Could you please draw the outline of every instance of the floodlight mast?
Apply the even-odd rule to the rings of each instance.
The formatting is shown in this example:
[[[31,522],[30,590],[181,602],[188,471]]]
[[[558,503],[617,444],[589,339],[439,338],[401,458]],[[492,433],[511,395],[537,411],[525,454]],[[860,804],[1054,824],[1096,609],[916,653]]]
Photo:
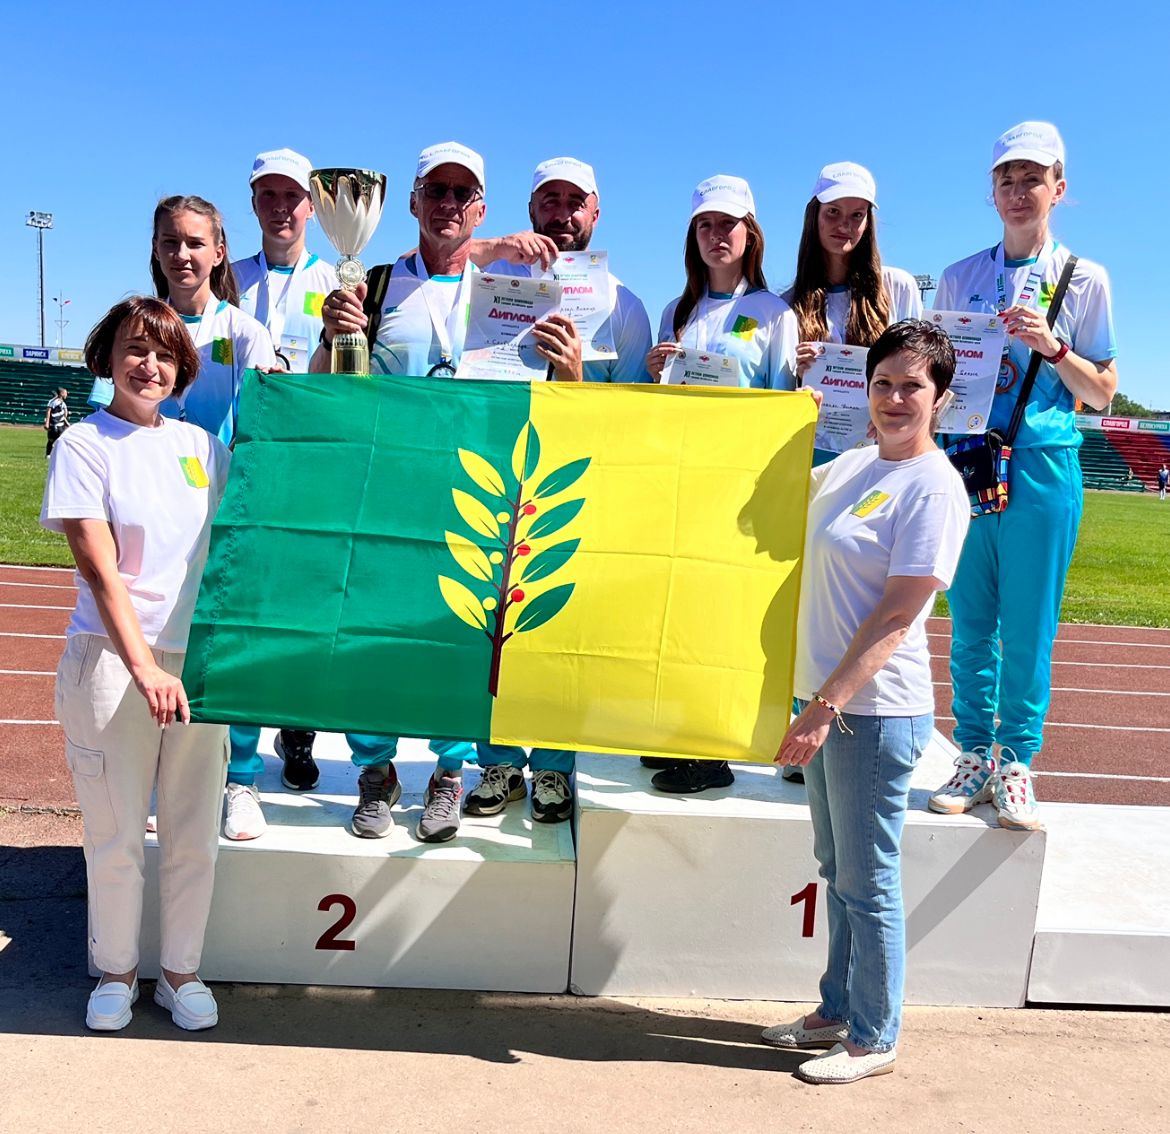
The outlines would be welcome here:
[[[43,248],[44,231],[53,227],[53,217],[51,213],[35,211],[30,211],[26,220],[26,225],[37,230],[38,246],[38,305],[40,336],[40,347],[45,347],[44,267]]]

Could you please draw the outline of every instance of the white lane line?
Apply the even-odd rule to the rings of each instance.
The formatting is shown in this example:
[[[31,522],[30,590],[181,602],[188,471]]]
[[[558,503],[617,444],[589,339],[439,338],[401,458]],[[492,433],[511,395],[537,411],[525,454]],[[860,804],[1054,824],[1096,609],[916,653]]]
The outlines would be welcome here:
[[[1170,692],[1139,691],[1133,690],[1115,690],[1088,688],[1058,687],[1050,687],[1050,692],[1065,692],[1083,694],[1113,695],[1147,697],[1170,697]],[[934,681],[933,685],[940,687],[951,687],[951,681]]]
[[[34,671],[16,670],[0,669],[0,676],[4,675],[11,676],[55,676],[55,671]]]
[[[1060,623],[1058,634],[1062,634],[1074,630],[1078,630],[1082,628],[1114,630],[1113,629],[1131,630],[1151,634],[1170,634],[1170,629],[1159,627],[1138,626],[1125,624],[1071,623]],[[948,626],[952,623],[950,619],[931,616],[927,623],[934,623]]]
[[[31,571],[29,572],[44,571],[70,572],[74,569],[69,567],[35,566],[8,564],[0,564],[0,570]]]
[[[0,580],[0,586],[5,586],[25,588],[48,589],[59,589],[71,591],[77,591],[77,586],[61,584],[51,584]]]
[[[23,725],[42,726],[58,725],[60,723],[55,720],[29,720],[7,719],[0,719],[0,726],[19,726]]]
[[[1054,658],[1051,665],[1085,666],[1110,669],[1129,668],[1163,670],[1170,669],[1170,665],[1157,665],[1153,664],[1086,661],[1064,661]],[[946,661],[950,660],[950,654],[930,654],[931,659]]]
[[[1106,730],[1117,732],[1170,733],[1170,728],[1138,726],[1129,726],[1067,722],[1060,722],[1047,720],[1043,723],[1045,728],[1064,728]],[[954,716],[936,715],[935,720],[954,722]]]
[[[62,606],[43,604],[32,604],[0,603],[0,609],[41,610],[71,611],[75,608],[72,606]]]
[[[1075,639],[1057,638],[1055,646],[1068,645],[1107,646],[1114,647],[1159,648],[1170,649],[1170,642],[1118,641],[1090,639]],[[948,638],[952,635],[932,632],[927,632],[927,638]]]
[[[1036,770],[1032,773],[1038,777],[1087,778],[1107,780],[1120,780],[1153,783],[1170,783],[1170,777],[1141,776],[1107,773],[1090,773],[1040,770]]]
[[[0,637],[24,638],[29,639],[41,639],[64,640],[66,636],[63,634],[43,634],[0,631]]]

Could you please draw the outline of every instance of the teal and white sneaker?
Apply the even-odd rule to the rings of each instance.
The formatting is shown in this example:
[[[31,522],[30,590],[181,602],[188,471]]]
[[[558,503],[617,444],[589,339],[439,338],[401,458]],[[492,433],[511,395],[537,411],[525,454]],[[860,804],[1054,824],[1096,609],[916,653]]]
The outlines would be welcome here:
[[[1015,752],[1006,747],[1001,747],[1001,764],[999,773],[994,779],[994,801],[1000,826],[1011,830],[1030,831],[1041,829],[1042,825],[1036,801],[1029,767],[1017,760]]]
[[[979,746],[970,751],[963,751],[955,762],[955,772],[949,781],[931,796],[928,803],[930,809],[943,814],[963,814],[979,804],[992,801],[997,767],[997,762],[986,746]]]

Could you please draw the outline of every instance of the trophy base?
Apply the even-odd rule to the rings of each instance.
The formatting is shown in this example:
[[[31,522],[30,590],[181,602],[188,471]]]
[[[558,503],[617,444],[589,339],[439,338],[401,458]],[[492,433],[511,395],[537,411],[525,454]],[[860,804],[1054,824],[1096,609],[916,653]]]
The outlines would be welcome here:
[[[370,358],[368,344],[365,333],[335,334],[332,343],[332,358],[331,371],[336,374],[347,374],[370,375]]]

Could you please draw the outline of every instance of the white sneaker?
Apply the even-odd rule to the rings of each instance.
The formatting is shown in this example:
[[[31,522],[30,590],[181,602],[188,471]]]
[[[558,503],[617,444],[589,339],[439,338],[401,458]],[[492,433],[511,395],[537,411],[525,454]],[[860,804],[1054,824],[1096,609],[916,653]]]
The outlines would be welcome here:
[[[1010,754],[1011,760],[1001,764],[999,773],[994,780],[994,800],[1000,826],[1007,829],[1029,831],[1040,829],[1042,825],[1034,793],[1029,767],[1016,760],[1016,754],[1009,748],[1001,747],[1001,759],[1005,759],[1004,753]]]
[[[931,810],[945,814],[962,814],[979,804],[992,801],[997,763],[986,747],[978,746],[973,751],[963,751],[955,762],[955,772],[949,781],[930,797],[928,805]]]
[[[227,803],[224,830],[225,837],[231,840],[240,841],[255,839],[263,835],[268,827],[261,809],[258,790],[255,786],[228,782],[226,786]]]
[[[160,973],[154,995],[154,1002],[171,1013],[173,1022],[179,1027],[189,1031],[202,1030],[215,1026],[218,1022],[218,1007],[212,991],[198,978],[183,984],[177,989],[172,988],[164,974]]]

